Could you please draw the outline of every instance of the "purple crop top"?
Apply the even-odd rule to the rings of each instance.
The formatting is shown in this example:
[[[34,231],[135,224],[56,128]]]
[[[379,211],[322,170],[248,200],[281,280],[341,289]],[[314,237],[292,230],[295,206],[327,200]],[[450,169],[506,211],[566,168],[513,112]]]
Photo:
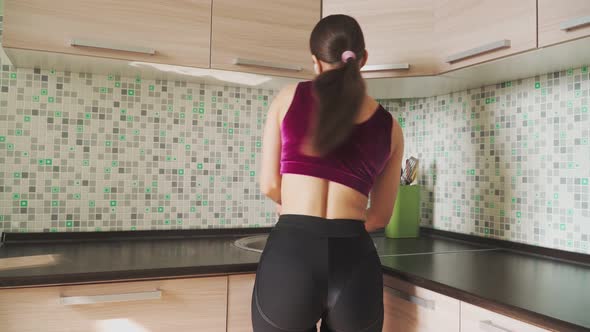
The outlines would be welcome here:
[[[393,121],[392,116],[380,105],[374,114],[367,120],[355,126],[348,141],[322,158],[303,154],[300,149],[303,143],[309,127],[313,110],[312,81],[298,83],[293,100],[281,124],[281,137],[282,141],[280,174],[297,174],[317,177],[345,185],[358,191],[368,196],[377,175],[381,173],[390,156],[391,136]]]

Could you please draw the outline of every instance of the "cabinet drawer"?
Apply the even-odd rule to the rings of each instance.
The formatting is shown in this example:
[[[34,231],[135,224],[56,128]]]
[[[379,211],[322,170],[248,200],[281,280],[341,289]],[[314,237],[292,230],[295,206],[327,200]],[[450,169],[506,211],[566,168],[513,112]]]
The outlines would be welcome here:
[[[3,332],[28,332],[39,331],[54,332],[145,331],[171,331],[175,332],[190,331],[226,331],[226,315],[227,276],[215,277],[129,282],[72,286],[44,287],[0,290],[0,320]]]
[[[384,283],[384,324],[383,331],[410,331],[417,332],[438,331],[443,332],[447,331],[458,332],[460,323],[459,319],[460,311],[460,301],[413,285],[387,275],[383,275]]]
[[[583,37],[590,36],[590,1],[586,0],[562,0],[558,1],[552,0],[538,0],[538,30],[539,48],[558,43]]]
[[[461,331],[480,332],[544,332],[549,331],[508,317],[461,301]]]
[[[210,45],[211,0],[165,0],[155,1],[127,0],[123,1],[107,0],[96,1],[88,0],[4,0],[5,18],[3,36],[3,47],[119,59],[200,67],[209,67]]]
[[[471,65],[488,61],[529,50],[535,49],[537,45],[536,0],[521,0],[517,1],[509,0],[482,1],[478,0],[440,0],[435,2],[435,39],[441,72],[452,70]]]

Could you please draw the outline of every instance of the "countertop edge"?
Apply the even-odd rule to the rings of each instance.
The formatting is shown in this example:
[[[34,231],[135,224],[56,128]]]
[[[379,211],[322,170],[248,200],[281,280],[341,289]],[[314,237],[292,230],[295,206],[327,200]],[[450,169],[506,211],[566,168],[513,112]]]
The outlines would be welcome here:
[[[408,282],[412,284],[444,295],[509,317],[537,326],[556,330],[562,332],[570,332],[590,331],[590,328],[578,325],[518,307],[488,299],[463,290],[459,289],[402,271],[382,266],[382,271],[390,276],[395,277]]]
[[[0,290],[6,289],[59,286],[95,283],[120,282],[142,280],[164,279],[177,278],[202,277],[217,275],[224,275],[244,273],[250,272],[255,273],[258,263],[244,263],[242,264],[232,264],[201,266],[160,268],[154,269],[130,270],[125,270],[102,272],[76,273],[46,276],[35,276],[7,278],[6,277],[0,278]]]

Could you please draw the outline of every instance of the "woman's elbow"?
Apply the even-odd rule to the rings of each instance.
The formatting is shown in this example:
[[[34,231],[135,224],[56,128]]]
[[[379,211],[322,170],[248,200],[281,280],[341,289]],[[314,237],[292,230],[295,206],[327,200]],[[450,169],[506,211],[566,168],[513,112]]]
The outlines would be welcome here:
[[[264,195],[276,201],[278,196],[280,195],[280,191],[281,191],[279,182],[273,181],[261,181],[260,185],[260,189],[263,194]]]

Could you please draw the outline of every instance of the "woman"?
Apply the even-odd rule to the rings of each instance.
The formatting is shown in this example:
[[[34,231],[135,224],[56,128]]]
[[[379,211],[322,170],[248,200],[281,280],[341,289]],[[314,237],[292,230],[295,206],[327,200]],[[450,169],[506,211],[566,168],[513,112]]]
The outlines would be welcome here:
[[[264,194],[276,202],[281,215],[269,236],[258,266],[252,297],[252,321],[255,332],[278,331],[304,332],[315,331],[318,320],[322,320],[321,331],[381,331],[383,323],[383,308],[381,264],[374,245],[368,233],[386,225],[391,216],[399,182],[403,147],[402,129],[389,113],[367,94],[360,72],[368,57],[361,28],[353,18],[343,15],[333,15],[322,19],[311,33],[310,44],[316,79],[285,88],[278,94],[270,107],[264,130],[262,167],[260,185]],[[367,209],[369,193],[372,202]]]

